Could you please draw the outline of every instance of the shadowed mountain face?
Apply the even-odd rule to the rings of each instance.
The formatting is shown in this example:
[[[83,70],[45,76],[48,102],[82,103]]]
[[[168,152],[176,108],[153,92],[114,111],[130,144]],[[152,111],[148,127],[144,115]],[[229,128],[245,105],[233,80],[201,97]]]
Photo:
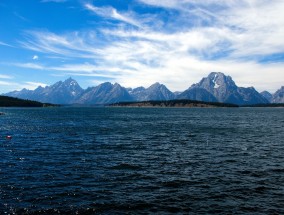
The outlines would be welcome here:
[[[239,105],[262,104],[271,102],[278,103],[284,103],[283,96],[284,87],[277,91],[273,96],[267,92],[259,93],[252,87],[246,88],[237,86],[230,76],[227,76],[222,73],[212,72],[198,83],[193,85],[183,92],[174,93],[167,89],[165,85],[158,83],[153,84],[148,88],[140,87],[132,89],[127,89],[118,84],[112,84],[108,82],[83,90],[76,81],[71,78],[68,79],[63,82],[62,81],[58,82],[53,85],[42,88],[41,86],[34,90],[30,90],[24,89],[20,91],[15,91],[5,94],[5,95],[19,98],[51,103],[62,104],[71,104],[75,103],[82,104],[107,104],[119,102],[136,101],[145,101],[154,100],[159,101],[163,100],[184,99],[196,100],[208,102],[215,102],[230,103]]]

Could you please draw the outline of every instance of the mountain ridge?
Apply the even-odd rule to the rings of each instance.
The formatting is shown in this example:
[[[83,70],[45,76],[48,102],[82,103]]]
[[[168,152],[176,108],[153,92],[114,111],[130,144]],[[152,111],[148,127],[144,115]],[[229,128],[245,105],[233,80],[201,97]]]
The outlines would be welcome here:
[[[117,83],[113,84],[109,82],[105,82],[97,86],[85,89],[81,88],[77,81],[70,77],[64,81],[59,81],[52,85],[44,87],[39,86],[34,90],[23,89],[20,91],[13,91],[3,95],[13,97],[57,104],[108,104],[122,102],[149,101],[152,100],[161,101],[179,99],[187,99],[208,102],[218,102],[235,104],[240,105],[266,104],[269,103],[284,103],[284,87],[281,87],[278,91],[273,94],[266,92],[259,93],[252,87],[238,87],[230,76],[227,76],[220,72],[211,72],[208,76],[201,79],[200,82],[193,84],[186,90],[178,93],[172,92],[164,85],[157,82],[148,87],[126,88]]]

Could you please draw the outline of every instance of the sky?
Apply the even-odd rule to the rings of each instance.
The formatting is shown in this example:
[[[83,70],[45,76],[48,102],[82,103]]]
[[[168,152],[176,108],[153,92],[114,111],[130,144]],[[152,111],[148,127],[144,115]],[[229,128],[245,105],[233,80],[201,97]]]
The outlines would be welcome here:
[[[199,81],[211,72],[221,72],[232,77],[238,86],[245,87],[254,86],[259,92],[266,90],[273,93],[284,84],[284,0],[278,0],[0,0],[0,93],[4,93],[25,88],[34,90],[38,85],[45,86],[72,77],[84,88],[91,86],[96,86],[104,82],[118,83],[125,87],[147,87],[156,82],[164,83],[171,91],[183,91]]]

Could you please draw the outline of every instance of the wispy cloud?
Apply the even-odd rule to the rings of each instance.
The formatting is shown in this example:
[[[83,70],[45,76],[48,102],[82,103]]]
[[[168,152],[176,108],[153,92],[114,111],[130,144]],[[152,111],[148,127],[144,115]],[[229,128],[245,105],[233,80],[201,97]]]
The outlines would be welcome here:
[[[161,1],[151,0],[137,0],[140,1],[142,3],[153,6],[157,7],[161,7],[174,9],[178,9],[182,8],[182,5],[185,5],[183,4],[189,1],[179,0],[165,0]]]
[[[84,5],[86,9],[95,13],[100,16],[107,18],[109,18],[123,22],[124,22],[137,27],[142,27],[142,24],[129,13],[122,13],[118,12],[115,8],[111,7],[97,7],[89,3],[87,3]]]
[[[5,81],[0,81],[0,85],[9,86],[13,83]]]
[[[13,79],[13,76],[8,75],[4,75],[0,74],[0,79]]]
[[[184,11],[195,7],[205,6],[209,6],[211,7],[215,5],[217,5],[219,9],[220,8],[242,4],[245,2],[252,2],[249,0],[238,0],[240,1],[232,0],[201,0],[203,1],[197,0],[165,0],[161,1],[153,0],[137,0],[137,1],[150,6],[156,7],[160,7],[170,9],[180,10]]]
[[[42,65],[33,63],[14,63],[16,64],[12,64],[15,66],[25,68],[33,69],[42,70],[46,69],[46,67]]]
[[[15,47],[4,42],[0,41],[0,46]]]
[[[25,41],[18,41],[24,48],[43,53],[53,54],[54,55],[59,55],[53,57],[57,57],[86,58],[95,58],[99,51],[99,47],[101,47],[103,42],[99,37],[98,39],[96,32],[91,31],[85,32],[72,32],[60,35],[47,31],[26,31],[24,35],[26,39]]]
[[[57,71],[62,72],[69,75],[71,74],[75,76],[97,77],[101,77],[114,78],[118,76],[120,71],[121,71],[121,68],[109,67],[104,67],[88,63],[80,64],[65,64],[57,66],[51,66],[32,63],[16,63],[15,66],[20,67],[38,70],[38,69],[42,70]],[[126,69],[125,71],[124,69],[123,74],[127,73]]]
[[[21,15],[17,12],[14,12],[14,15],[20,19],[26,22],[29,21],[28,19]]]

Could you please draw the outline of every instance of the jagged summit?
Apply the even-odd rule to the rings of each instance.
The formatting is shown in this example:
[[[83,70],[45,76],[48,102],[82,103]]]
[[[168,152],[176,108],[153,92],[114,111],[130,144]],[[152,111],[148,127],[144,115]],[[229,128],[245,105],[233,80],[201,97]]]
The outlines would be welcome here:
[[[74,85],[78,85],[77,81],[70,77],[63,82],[65,85],[70,85],[70,86]]]

